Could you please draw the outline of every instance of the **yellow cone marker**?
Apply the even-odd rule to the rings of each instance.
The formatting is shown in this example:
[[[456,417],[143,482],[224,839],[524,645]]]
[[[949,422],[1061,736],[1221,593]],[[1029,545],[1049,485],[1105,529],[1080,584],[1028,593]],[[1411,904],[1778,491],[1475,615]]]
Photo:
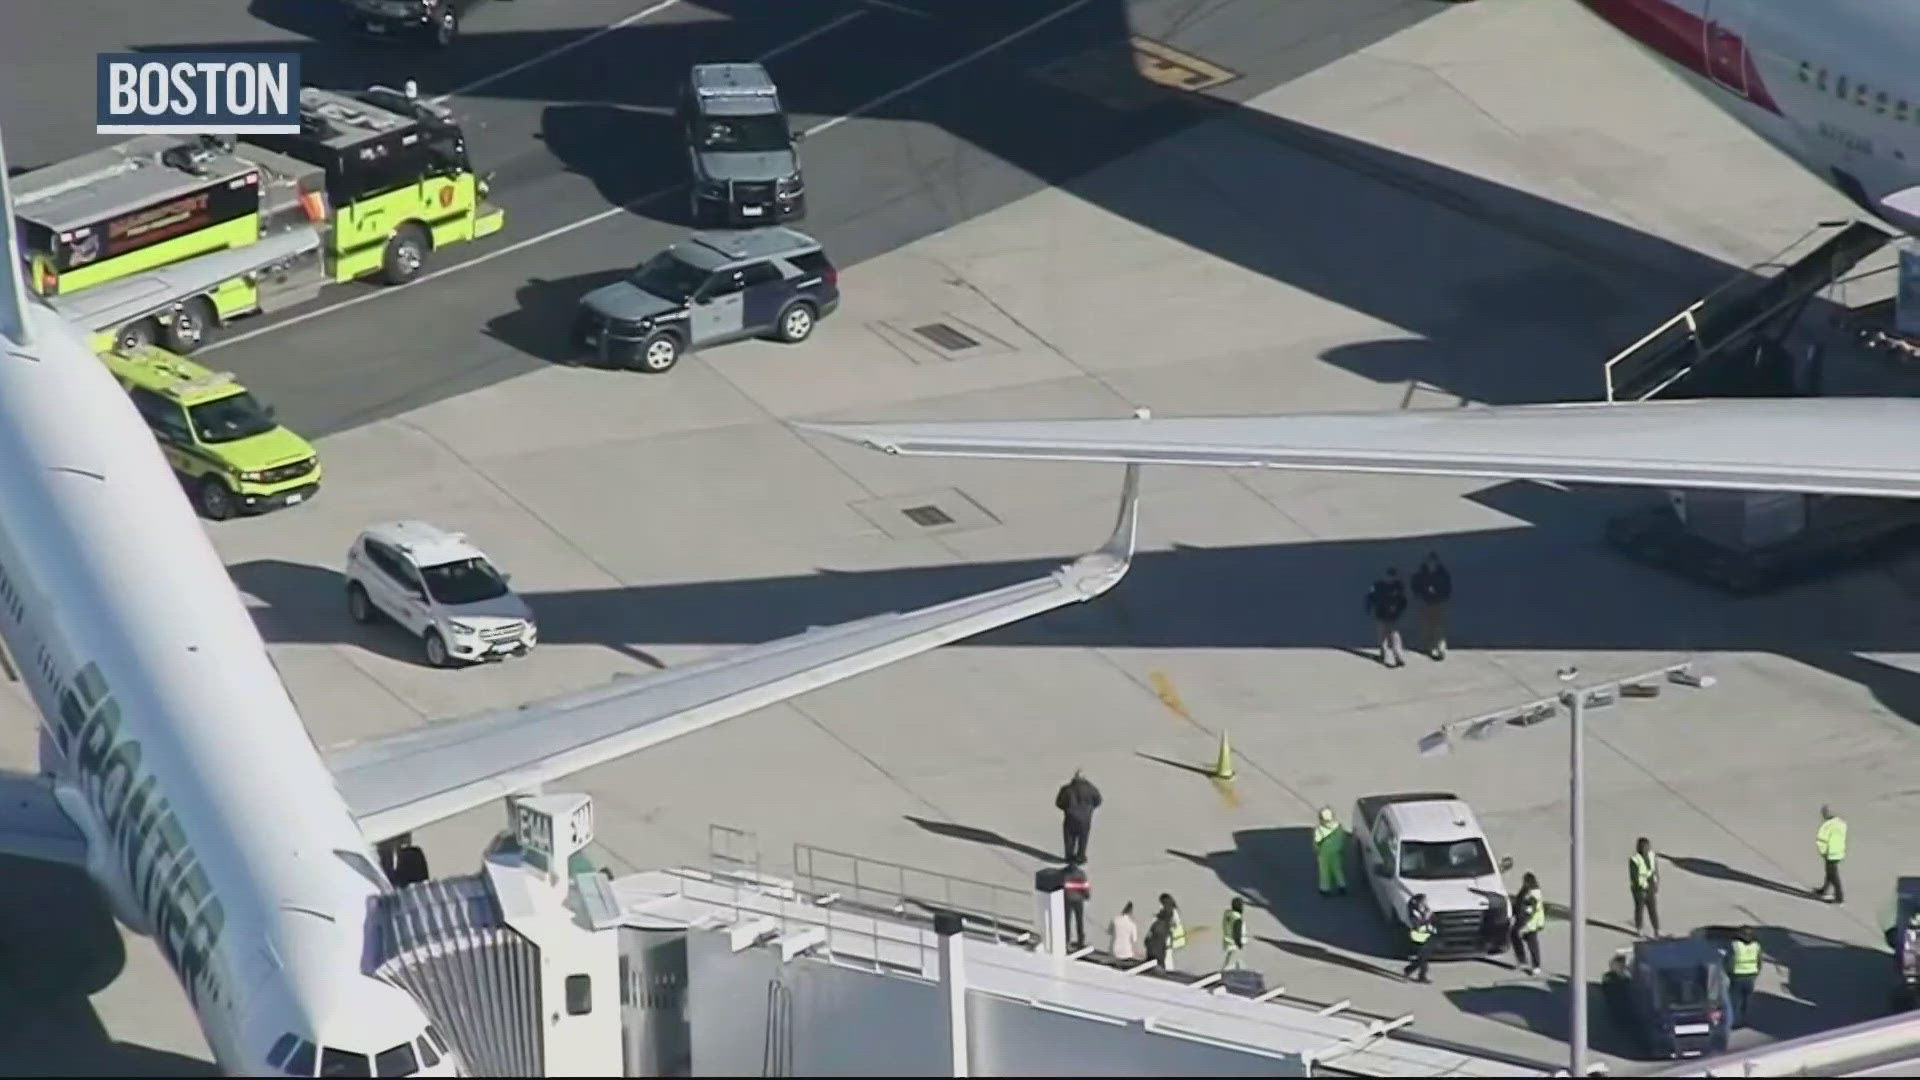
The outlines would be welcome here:
[[[1220,739],[1216,763],[1213,770],[1213,777],[1222,780],[1231,780],[1235,776],[1232,761],[1232,754],[1227,733],[1223,730]]]

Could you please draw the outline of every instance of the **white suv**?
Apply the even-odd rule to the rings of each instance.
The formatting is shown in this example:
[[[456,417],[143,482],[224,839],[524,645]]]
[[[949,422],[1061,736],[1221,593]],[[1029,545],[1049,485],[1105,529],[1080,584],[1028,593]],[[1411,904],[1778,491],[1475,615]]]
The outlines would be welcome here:
[[[349,612],[356,621],[369,624],[384,614],[421,640],[428,664],[439,667],[526,654],[537,642],[537,628],[528,605],[508,587],[508,575],[502,574],[463,536],[420,521],[402,521],[373,526],[363,531],[349,550],[345,571]]]

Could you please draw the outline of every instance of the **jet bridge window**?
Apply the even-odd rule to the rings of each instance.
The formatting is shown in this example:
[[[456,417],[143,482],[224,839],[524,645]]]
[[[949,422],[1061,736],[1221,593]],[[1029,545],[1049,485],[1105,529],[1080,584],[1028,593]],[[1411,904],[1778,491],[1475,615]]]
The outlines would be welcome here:
[[[373,1077],[370,1061],[366,1054],[354,1053],[329,1047],[322,1050],[320,1064],[319,1077]]]

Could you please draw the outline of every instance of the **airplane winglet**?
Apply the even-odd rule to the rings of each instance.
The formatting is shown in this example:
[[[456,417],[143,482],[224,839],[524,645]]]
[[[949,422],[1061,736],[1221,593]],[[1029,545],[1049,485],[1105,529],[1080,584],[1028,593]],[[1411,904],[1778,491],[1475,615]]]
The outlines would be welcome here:
[[[14,216],[3,139],[0,139],[0,230],[4,230],[7,248],[4,259],[0,259],[0,335],[19,346],[30,345],[26,298],[23,284],[24,256],[16,234],[18,227]]]
[[[1091,599],[1113,588],[1128,572],[1137,547],[1139,480],[1140,465],[1131,462],[1126,467],[1121,496],[1121,502],[1114,530],[1105,543],[1097,550],[1081,557],[1061,571],[1062,579],[1081,594],[1082,601]]]

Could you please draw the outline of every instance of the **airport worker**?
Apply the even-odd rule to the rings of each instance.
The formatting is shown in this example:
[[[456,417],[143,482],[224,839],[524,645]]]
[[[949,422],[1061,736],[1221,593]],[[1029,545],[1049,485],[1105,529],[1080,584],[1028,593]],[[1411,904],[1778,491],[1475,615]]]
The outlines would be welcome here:
[[[1832,903],[1844,903],[1844,892],[1840,872],[1840,865],[1846,855],[1847,823],[1828,806],[1822,805],[1821,810],[1822,822],[1816,833],[1816,847],[1823,863],[1824,875],[1822,883],[1813,893],[1813,897],[1824,899],[1830,890]]]
[[[1405,666],[1399,623],[1408,605],[1406,589],[1395,568],[1388,568],[1384,576],[1373,584],[1365,599],[1365,607],[1376,623],[1380,661],[1384,666],[1395,667]]]
[[[1643,937],[1643,922],[1650,922],[1656,937],[1660,935],[1657,896],[1659,884],[1658,861],[1647,837],[1639,837],[1629,860],[1629,882],[1633,903],[1635,934]]]
[[[1094,811],[1101,805],[1101,794],[1080,770],[1076,770],[1072,778],[1058,790],[1055,807],[1063,813],[1063,859],[1070,864],[1085,863],[1087,856],[1087,849]]]
[[[1239,897],[1234,897],[1223,915],[1222,934],[1224,953],[1222,971],[1243,968],[1240,958],[1245,946],[1244,901]]]
[[[1162,893],[1159,898],[1162,912],[1167,921],[1167,944],[1162,965],[1163,970],[1170,972],[1176,970],[1177,953],[1187,945],[1187,933],[1176,902],[1170,894]]]
[[[1408,903],[1408,930],[1410,950],[1410,960],[1403,970],[1403,978],[1423,982],[1430,982],[1429,965],[1430,944],[1434,934],[1432,916],[1424,894],[1417,894]]]
[[[1322,896],[1348,893],[1345,872],[1348,833],[1336,819],[1331,807],[1322,807],[1319,812],[1318,821],[1313,831],[1312,838],[1318,873],[1318,889]]]
[[[1729,1029],[1740,1026],[1747,1023],[1748,1005],[1759,973],[1762,955],[1753,926],[1743,926],[1730,945],[1728,967],[1732,1004],[1732,1015],[1729,1019]]]
[[[1090,884],[1082,866],[1076,863],[1068,866],[1063,878],[1063,903],[1069,950],[1077,950],[1085,947],[1085,908],[1090,896]]]
[[[1538,936],[1546,921],[1545,903],[1536,875],[1528,871],[1523,878],[1522,888],[1515,898],[1511,938],[1516,965],[1525,976],[1538,975],[1541,964]]]
[[[1447,644],[1446,611],[1452,594],[1452,582],[1450,572],[1440,561],[1436,552],[1430,551],[1411,579],[1412,591],[1420,603],[1421,642],[1424,649],[1433,660],[1440,661],[1445,659]]]
[[[1142,945],[1140,930],[1133,917],[1134,905],[1130,900],[1111,921],[1109,929],[1109,954],[1117,961],[1133,961],[1140,958]]]

